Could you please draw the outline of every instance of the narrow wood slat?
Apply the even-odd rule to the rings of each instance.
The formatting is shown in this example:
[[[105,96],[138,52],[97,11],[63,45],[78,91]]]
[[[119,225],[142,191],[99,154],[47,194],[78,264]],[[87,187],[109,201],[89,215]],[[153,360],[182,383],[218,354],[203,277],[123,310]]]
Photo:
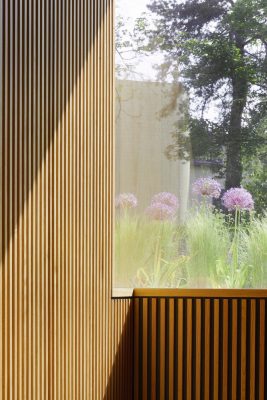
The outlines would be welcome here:
[[[135,299],[134,302],[134,354],[134,368],[135,372],[134,377],[134,399],[137,400],[139,399],[139,384],[140,386],[139,379],[139,363],[141,362],[139,359],[140,352],[139,349],[139,328],[140,330],[139,323],[140,325],[139,318],[139,299]]]
[[[165,382],[165,367],[166,369],[165,360],[166,351],[165,346],[165,317],[166,319],[165,310],[165,299],[161,299],[160,302],[160,354],[160,365],[159,363],[160,373],[159,398],[161,400],[165,400],[165,386],[168,382]]]
[[[237,399],[237,367],[238,363],[237,358],[237,347],[238,341],[241,339],[238,336],[237,324],[238,318],[238,307],[237,300],[233,300],[232,307],[232,375],[231,379],[232,381],[232,392],[231,390],[233,400]]]
[[[242,300],[241,303],[241,398],[246,398],[246,381],[247,369],[246,371],[247,363],[247,350],[246,346],[247,334],[247,300]]]
[[[215,299],[214,302],[214,317],[213,315],[214,321],[214,333],[213,331],[214,337],[214,361],[213,359],[214,364],[213,369],[214,367],[213,376],[214,385],[213,390],[213,398],[214,400],[218,400],[219,396],[219,328],[220,330],[219,321],[219,314],[220,310],[219,305],[220,305],[219,300]]]
[[[4,310],[3,299],[4,267],[4,236],[3,238],[4,224],[3,212],[4,196],[3,190],[4,174],[3,175],[4,167],[4,145],[3,126],[3,122],[1,122],[0,131],[0,189],[0,197],[2,200],[2,206],[0,210],[1,227],[0,232],[0,293],[3,295],[0,295],[0,330],[2,333],[4,330],[4,326],[3,321],[4,317],[3,312]],[[4,85],[3,78],[3,45],[0,52],[0,121],[3,121],[3,89]],[[2,361],[0,364],[0,375],[3,381],[4,374],[3,367],[4,354],[3,345],[3,333],[0,336],[0,358]],[[4,26],[3,25],[3,2],[0,2],[0,19],[2,26],[0,30],[0,43],[3,43]],[[3,398],[3,387],[0,390],[1,394]]]
[[[156,312],[156,299],[152,299],[151,310],[151,362],[151,379],[150,383],[151,387],[151,400],[156,399],[156,356],[157,348],[156,350],[157,336],[158,334],[156,324],[156,317],[157,319]]]
[[[174,398],[174,356],[175,358],[174,351],[174,299],[170,299],[168,307],[169,307],[169,323],[168,330],[167,334],[169,335],[168,341],[169,339],[169,345],[167,350],[169,355],[168,376],[168,386],[169,400],[173,400]]]
[[[187,375],[186,383],[187,389],[186,387],[187,399],[191,400],[192,396],[192,337],[193,339],[192,330],[192,299],[188,299],[187,302],[187,312],[186,316],[187,320],[186,332],[187,342],[187,350],[186,348],[187,354],[187,367],[186,371],[184,371]]]
[[[250,325],[250,372],[249,370],[250,376],[250,400],[256,399],[255,398],[255,376],[256,348],[255,349],[256,341],[256,302],[255,300],[251,300],[251,304]]]
[[[184,329],[186,329],[183,324],[184,318],[184,300],[182,299],[178,299],[178,317],[177,315],[178,321],[177,325],[178,333],[178,371],[177,369],[178,375],[178,399],[182,399],[183,393],[183,377],[185,373],[186,375],[186,371],[184,371],[183,359],[184,351],[186,351],[183,341],[183,335]]]
[[[222,369],[223,367],[223,371],[222,376],[223,374],[222,383],[222,398],[223,400],[227,400],[228,398],[228,340],[229,342],[228,333],[228,309],[229,301],[227,300],[223,300],[223,347],[222,351],[223,363]]]
[[[142,347],[143,351],[142,358],[143,381],[143,385],[142,398],[143,400],[147,400],[148,388],[148,378],[147,374],[148,370],[148,351],[147,353],[148,347],[148,301],[147,299],[143,299],[143,307],[142,334],[142,342],[143,340]]]
[[[201,386],[203,382],[201,382],[201,359],[204,355],[204,352],[202,352],[201,345],[202,328],[201,321],[201,300],[197,298],[196,303],[196,330],[195,334],[196,346],[196,370],[195,374],[196,378],[195,377],[196,397],[195,395],[196,400],[200,400],[201,392]]]
[[[261,400],[265,399],[266,391],[265,373],[266,365],[265,355],[266,353],[266,331],[265,333],[266,325],[266,300],[260,300],[260,322],[259,343],[259,348],[260,350],[258,363],[259,361],[259,376],[258,380],[259,388],[259,399]]]
[[[204,350],[205,358],[205,370],[204,374],[205,374],[204,382],[205,392],[204,390],[205,395],[205,399],[208,400],[211,398],[210,393],[210,333],[211,335],[210,328],[210,300],[206,298],[205,303],[205,352]]]

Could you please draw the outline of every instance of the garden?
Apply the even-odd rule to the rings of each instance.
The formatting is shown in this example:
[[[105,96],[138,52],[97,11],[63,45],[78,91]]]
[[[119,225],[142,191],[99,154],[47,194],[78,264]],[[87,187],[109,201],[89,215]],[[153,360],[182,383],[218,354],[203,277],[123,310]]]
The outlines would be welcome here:
[[[153,196],[150,204],[143,213],[138,212],[138,200],[133,193],[122,193],[116,197],[116,282],[132,287],[227,288],[265,288],[267,284],[267,215],[256,214],[251,193],[242,187],[234,188],[223,191],[221,185],[213,178],[200,178],[193,183],[192,191],[197,194],[199,201],[190,208],[185,223],[179,224],[177,218],[177,212],[179,205],[178,199],[174,194],[167,192],[158,193]],[[213,205],[215,199],[220,199],[220,207]]]
[[[116,127],[118,134],[116,190],[116,265],[115,278],[116,286],[145,287],[267,288],[267,44],[267,0],[137,0],[134,5],[118,0],[116,23],[116,55],[117,103]],[[151,172],[147,180],[142,179],[149,165]],[[202,174],[201,165],[206,165],[206,173]],[[184,219],[178,216],[185,212]]]

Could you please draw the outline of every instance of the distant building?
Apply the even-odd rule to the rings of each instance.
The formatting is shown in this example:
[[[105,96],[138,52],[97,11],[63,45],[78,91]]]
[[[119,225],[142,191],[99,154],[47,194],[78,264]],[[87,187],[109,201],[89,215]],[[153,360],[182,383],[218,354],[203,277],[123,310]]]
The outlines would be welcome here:
[[[174,193],[178,196],[180,204],[180,219],[184,218],[191,197],[190,192],[190,183],[198,177],[211,175],[211,166],[207,163],[196,163],[184,160],[171,160],[166,157],[166,148],[173,143],[172,133],[185,116],[182,111],[186,98],[182,85],[176,84],[141,81],[122,80],[117,82],[116,107],[116,193],[129,192],[135,193],[139,201],[139,209],[144,210],[149,204],[152,196],[156,193],[163,191],[169,191]]]

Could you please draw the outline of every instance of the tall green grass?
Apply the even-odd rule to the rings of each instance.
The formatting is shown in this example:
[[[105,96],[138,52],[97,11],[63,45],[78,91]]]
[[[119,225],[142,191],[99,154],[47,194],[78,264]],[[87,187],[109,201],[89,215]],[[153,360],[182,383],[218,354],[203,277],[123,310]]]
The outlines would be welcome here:
[[[249,287],[258,288],[267,287],[267,217],[261,219],[238,218],[232,219],[219,212],[215,212],[211,207],[206,206],[198,210],[191,210],[184,226],[178,226],[174,221],[152,221],[143,216],[124,214],[116,221],[116,256],[115,281],[117,286],[125,286],[126,282],[129,287],[216,287],[239,288]]]
[[[188,277],[187,275],[188,286],[193,287],[214,287],[219,285],[218,265],[221,269],[225,269],[228,259],[228,251],[231,243],[230,234],[226,226],[222,215],[218,213],[214,213],[210,206],[205,208],[192,212],[187,221],[186,228],[186,236],[187,250],[189,257],[187,265]]]
[[[246,248],[246,261],[249,266],[250,270],[250,286],[256,288],[267,288],[267,215],[262,220],[258,219],[252,220],[251,226],[249,232],[244,239]]]
[[[181,269],[184,262],[184,258],[179,256],[179,248],[182,236],[181,229],[171,222],[152,221],[145,217],[139,216],[130,216],[125,214],[116,221],[116,250],[115,248],[116,259],[115,280],[117,285],[124,286],[127,281],[129,286],[141,287],[139,286],[154,287],[178,287],[183,280]]]

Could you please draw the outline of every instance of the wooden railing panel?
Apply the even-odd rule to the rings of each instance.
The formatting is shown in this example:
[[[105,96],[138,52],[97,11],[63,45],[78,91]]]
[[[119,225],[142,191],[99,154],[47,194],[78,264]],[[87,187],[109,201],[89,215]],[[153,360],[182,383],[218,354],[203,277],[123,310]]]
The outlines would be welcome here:
[[[183,400],[195,399],[211,400],[235,399],[264,400],[267,396],[266,370],[267,366],[266,319],[267,291],[226,291],[170,290],[166,289],[156,290],[136,289],[134,295],[135,321],[135,362],[134,371],[139,378],[135,380],[135,398],[140,400],[147,399],[172,399]],[[146,304],[157,304],[153,312],[151,307]],[[142,348],[139,344],[142,337]]]

